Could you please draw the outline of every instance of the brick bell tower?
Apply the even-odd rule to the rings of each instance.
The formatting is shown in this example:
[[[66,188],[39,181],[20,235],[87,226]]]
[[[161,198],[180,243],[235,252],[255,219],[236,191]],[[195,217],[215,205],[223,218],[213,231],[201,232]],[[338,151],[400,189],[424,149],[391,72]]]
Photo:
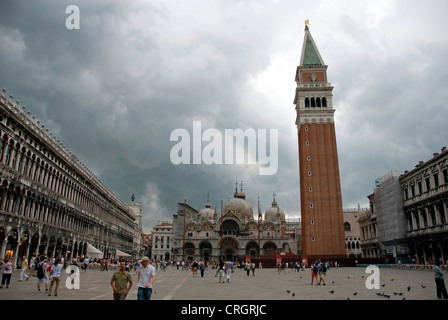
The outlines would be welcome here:
[[[294,102],[297,114],[296,123],[298,130],[300,195],[301,203],[302,243],[302,255],[307,256],[345,256],[345,242],[339,167],[334,121],[334,111],[332,100],[332,92],[333,88],[327,79],[327,65],[325,65],[309,30],[308,21],[306,21],[304,38],[300,64],[297,68],[295,78],[297,85]]]

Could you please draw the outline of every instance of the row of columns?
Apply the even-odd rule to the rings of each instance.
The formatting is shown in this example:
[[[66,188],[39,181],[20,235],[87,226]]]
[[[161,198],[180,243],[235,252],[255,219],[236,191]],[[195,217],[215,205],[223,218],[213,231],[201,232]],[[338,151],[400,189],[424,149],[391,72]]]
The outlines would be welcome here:
[[[427,206],[415,209],[408,212],[408,231],[413,231],[428,227],[441,226],[446,225],[448,220],[448,211],[446,202],[440,201],[440,202],[428,204]]]
[[[74,258],[76,259],[85,257],[87,253],[87,247],[88,241],[81,239],[74,238],[67,243],[67,239],[63,240],[60,238],[54,240],[57,242],[50,242],[51,238],[39,231],[35,232],[31,237],[27,230],[22,232],[16,228],[10,227],[5,229],[0,226],[4,230],[5,230],[3,239],[0,239],[0,257],[6,257],[10,258],[14,265],[19,268],[22,260],[22,255],[29,259],[33,256],[45,255],[49,257],[63,257],[66,261],[70,261]],[[103,258],[115,258],[116,249],[106,246],[99,246],[100,251],[103,251]],[[13,241],[8,240],[15,231],[17,234]],[[26,236],[27,234],[27,240],[20,240]]]
[[[73,202],[78,203],[90,211],[95,210],[99,211],[100,210],[99,206],[95,206],[93,199],[91,199],[79,189],[70,184],[68,178],[63,178],[63,173],[58,174],[47,165],[44,165],[44,161],[40,161],[39,158],[35,159],[35,156],[28,155],[25,148],[20,149],[20,145],[16,146],[15,147],[12,139],[9,144],[7,141],[8,137],[5,133],[4,139],[0,141],[0,162],[5,165],[26,176],[59,194]]]

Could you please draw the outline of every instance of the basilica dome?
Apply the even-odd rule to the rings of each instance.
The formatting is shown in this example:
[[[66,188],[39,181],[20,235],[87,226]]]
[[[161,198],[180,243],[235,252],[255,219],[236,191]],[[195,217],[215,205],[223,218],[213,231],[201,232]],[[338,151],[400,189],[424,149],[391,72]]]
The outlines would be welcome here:
[[[240,219],[253,219],[253,208],[250,202],[244,198],[246,197],[245,192],[237,192],[237,190],[234,194],[234,198],[227,201],[227,202],[224,206],[223,210],[223,214],[228,214],[229,212]]]
[[[208,219],[209,220],[214,219],[215,211],[215,210],[211,208],[211,206],[209,202],[207,202],[205,208],[199,211],[199,215],[204,219]]]
[[[274,198],[274,200],[272,203],[272,207],[266,210],[265,215],[265,220],[270,222],[281,221],[285,221],[285,215],[284,211],[280,208]]]

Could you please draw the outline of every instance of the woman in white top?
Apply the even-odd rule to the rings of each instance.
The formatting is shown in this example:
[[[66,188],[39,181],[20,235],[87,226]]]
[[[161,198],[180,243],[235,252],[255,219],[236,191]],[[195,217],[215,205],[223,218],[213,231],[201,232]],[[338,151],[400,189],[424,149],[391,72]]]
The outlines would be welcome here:
[[[61,271],[63,266],[62,260],[59,258],[57,258],[51,268],[51,281],[48,296],[51,296],[52,288],[53,290],[53,285],[56,283],[54,294],[54,296],[57,296],[60,282]]]

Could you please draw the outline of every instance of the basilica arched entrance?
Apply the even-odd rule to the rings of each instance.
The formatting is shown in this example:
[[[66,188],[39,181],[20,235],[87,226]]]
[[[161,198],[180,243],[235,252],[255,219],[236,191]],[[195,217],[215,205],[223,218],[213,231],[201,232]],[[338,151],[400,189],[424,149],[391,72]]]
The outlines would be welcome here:
[[[225,260],[235,261],[237,256],[238,252],[239,245],[237,240],[234,238],[228,237],[223,239],[221,243],[222,253],[222,258]]]
[[[210,257],[212,253],[212,247],[209,241],[204,241],[200,243],[199,247],[200,259],[204,261],[210,261]]]
[[[188,261],[188,260],[192,261],[194,260],[194,256],[195,250],[194,244],[190,243],[186,243],[184,246],[184,259]]]
[[[270,242],[267,242],[263,247],[263,254],[266,255],[272,255],[277,251],[277,247],[274,243]]]
[[[250,256],[259,255],[260,253],[259,247],[257,243],[253,241],[250,241],[246,246],[246,255],[252,255]]]

